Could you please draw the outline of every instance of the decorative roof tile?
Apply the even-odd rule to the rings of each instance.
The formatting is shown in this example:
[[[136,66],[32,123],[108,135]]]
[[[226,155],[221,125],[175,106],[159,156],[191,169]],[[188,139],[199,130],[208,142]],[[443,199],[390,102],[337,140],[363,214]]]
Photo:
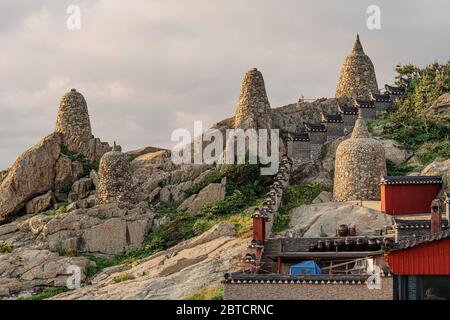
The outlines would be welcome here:
[[[327,131],[326,126],[321,123],[314,124],[310,123],[305,123],[304,125],[306,133],[307,132],[325,132]]]
[[[343,123],[343,120],[341,114],[327,114],[323,113],[321,114],[322,118],[322,122],[325,123]]]
[[[442,184],[442,178],[439,176],[384,176],[381,180],[380,184],[390,185],[411,184]]]
[[[289,133],[288,140],[289,141],[302,141],[306,142],[311,140],[310,139],[308,133]]]
[[[375,108],[374,101],[372,100],[358,100],[360,99],[356,100],[356,105],[360,108]]]
[[[340,112],[345,115],[357,115],[358,113],[358,109],[352,106],[343,105],[342,107],[341,105],[338,107]]]

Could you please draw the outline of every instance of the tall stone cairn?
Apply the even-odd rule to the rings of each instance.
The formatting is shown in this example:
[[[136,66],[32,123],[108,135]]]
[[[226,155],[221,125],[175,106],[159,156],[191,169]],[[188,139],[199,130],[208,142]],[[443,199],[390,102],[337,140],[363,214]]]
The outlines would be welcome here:
[[[339,144],[336,153],[334,181],[333,196],[336,201],[369,200],[380,200],[380,188],[379,184],[382,176],[386,174],[386,162],[384,148],[380,142],[370,137],[365,123],[362,118],[357,118],[351,138],[346,140]]]
[[[100,161],[99,168],[99,184],[97,192],[100,203],[106,203],[117,202],[121,204],[129,204],[135,202],[134,191],[130,169],[130,163],[126,155],[120,151],[114,145],[113,150],[104,154]]]
[[[365,54],[358,34],[351,53],[351,54],[347,56],[341,69],[340,76],[336,91],[336,97],[350,97],[362,100],[370,100],[370,92],[378,92],[378,86],[374,67],[370,58]]]
[[[262,73],[255,68],[247,72],[244,77],[238,104],[237,105],[235,117],[235,128],[244,129],[271,129],[272,125],[270,104],[266,92],[265,85]]]
[[[87,105],[86,101],[82,94],[76,91],[76,89],[71,89],[71,91],[67,93],[62,97],[57,117],[55,132],[62,134],[63,139],[63,143],[70,151],[87,155],[88,153],[88,143],[93,138]]]

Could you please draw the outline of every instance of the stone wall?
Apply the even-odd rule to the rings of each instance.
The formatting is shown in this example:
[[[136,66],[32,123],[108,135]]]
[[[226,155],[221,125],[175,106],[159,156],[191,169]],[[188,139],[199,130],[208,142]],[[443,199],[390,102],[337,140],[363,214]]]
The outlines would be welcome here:
[[[325,123],[327,130],[327,141],[333,140],[340,137],[344,135],[344,124],[341,122],[333,122],[331,123]]]
[[[356,120],[358,116],[359,115],[349,114],[343,114],[342,116],[344,125],[344,129],[343,133],[346,134],[352,132]]]
[[[357,108],[359,109],[359,113],[362,118],[368,120],[375,120],[377,117],[376,108],[374,107],[370,107],[372,108]]]
[[[291,140],[287,142],[288,155],[291,160],[295,163],[303,163],[311,160],[311,145],[310,141],[295,141]]]
[[[381,289],[370,289],[364,284],[299,284],[295,283],[291,284],[277,283],[251,284],[225,283],[224,288],[224,300],[393,300],[393,277],[383,277],[381,283]]]

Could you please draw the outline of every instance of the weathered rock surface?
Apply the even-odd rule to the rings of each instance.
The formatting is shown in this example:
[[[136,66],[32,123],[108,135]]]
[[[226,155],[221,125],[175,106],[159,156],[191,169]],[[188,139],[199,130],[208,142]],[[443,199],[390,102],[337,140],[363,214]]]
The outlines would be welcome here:
[[[70,249],[83,252],[109,254],[112,255],[119,254],[131,248],[141,248],[143,244],[145,237],[152,227],[153,219],[153,213],[143,205],[134,209],[122,209],[115,203],[104,205],[100,205],[87,210],[81,209],[76,210],[51,219],[46,218],[39,220],[34,219],[29,221],[31,230],[38,230],[34,232],[37,236],[36,240],[54,250]]]
[[[450,159],[448,159],[444,161],[435,161],[430,164],[426,167],[423,170],[420,174],[422,176],[441,176],[443,180],[443,190],[448,191],[450,191]]]
[[[239,263],[247,249],[249,239],[240,239],[235,237],[235,231],[232,225],[221,223],[202,235],[179,244],[165,251],[156,254],[148,258],[138,261],[136,266],[128,265],[123,265],[106,269],[92,280],[93,284],[71,292],[64,293],[52,299],[100,299],[104,300],[115,299],[121,300],[130,299],[165,299],[183,299],[207,286],[219,285],[224,273],[238,271]],[[115,277],[124,273],[132,274],[135,279],[117,283],[113,281]]]
[[[190,197],[178,207],[178,210],[182,210],[186,209],[186,213],[187,212],[191,214],[196,214],[200,213],[204,205],[216,202],[216,201],[224,199],[226,194],[225,188],[225,184],[219,183],[211,183],[204,188],[196,195]]]
[[[39,196],[33,199],[27,203],[26,208],[27,214],[33,214],[45,211],[45,210],[49,209],[55,204],[56,200],[54,195],[52,191],[50,191],[45,194],[41,196]]]
[[[149,146],[145,146],[138,149],[125,152],[125,154],[129,157],[133,158],[133,159],[137,157],[145,154],[152,153],[160,151],[164,151],[166,149],[155,147]]]
[[[81,281],[85,281],[85,269],[90,263],[88,259],[81,257],[68,257],[60,256],[56,253],[45,250],[41,250],[25,248],[15,248],[11,253],[0,253],[0,292],[6,297],[20,293],[24,291],[33,291],[35,288],[47,286],[66,286],[67,277],[72,274],[67,270],[69,266],[78,266],[81,270]]]
[[[346,203],[329,202],[317,204],[304,205],[294,209],[290,212],[290,229],[286,233],[294,233],[308,237],[320,237],[321,227],[328,236],[334,236],[337,228],[340,224],[355,225],[357,230],[358,235],[373,235],[375,229],[383,229],[387,226],[391,226],[392,223],[390,217],[384,214],[379,211],[364,207],[354,203]]]
[[[60,149],[61,139],[60,135],[55,133],[47,136],[30,149],[26,151],[16,160],[3,181],[0,186],[0,223],[13,214],[24,208],[27,202],[36,196],[45,193],[54,187],[55,170],[55,166],[60,154]]]
[[[400,148],[398,143],[394,140],[388,139],[376,139],[381,142],[385,152],[386,158],[388,160],[390,160],[396,164],[400,164],[405,162],[409,160],[414,154],[413,151],[405,149]]]
[[[312,202],[312,204],[324,203],[332,201],[332,193],[327,191],[322,191]]]
[[[450,93],[446,93],[442,95],[429,107],[428,111],[428,115],[438,119],[436,120],[442,120],[442,122],[447,124],[448,125],[449,125],[450,117]]]

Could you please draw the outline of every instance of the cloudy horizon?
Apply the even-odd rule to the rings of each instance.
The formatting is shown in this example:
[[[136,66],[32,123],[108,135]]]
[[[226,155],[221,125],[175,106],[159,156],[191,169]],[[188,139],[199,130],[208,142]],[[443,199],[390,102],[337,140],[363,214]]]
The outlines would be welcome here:
[[[19,154],[53,131],[60,98],[72,88],[77,88],[87,100],[94,135],[111,143],[116,140],[126,151],[145,145],[171,147],[170,133],[180,127],[192,130],[194,120],[202,120],[207,126],[232,116],[239,96],[241,81],[246,71],[256,66],[263,74],[270,103],[273,108],[296,102],[302,95],[306,98],[333,97],[342,63],[351,50],[358,32],[365,51],[374,63],[379,87],[394,80],[396,63],[412,63],[422,66],[436,61],[445,62],[450,59],[449,23],[448,14],[450,5],[444,1],[336,1],[322,2],[259,0],[240,1],[174,0],[155,1],[133,0],[125,2],[116,0],[50,1],[39,0],[17,1],[4,0],[0,4],[0,77],[2,84],[0,88],[0,170],[8,168]],[[381,30],[368,30],[366,26],[366,8],[373,3],[381,8]],[[81,30],[70,30],[66,27],[67,7],[72,4],[81,7]]]

